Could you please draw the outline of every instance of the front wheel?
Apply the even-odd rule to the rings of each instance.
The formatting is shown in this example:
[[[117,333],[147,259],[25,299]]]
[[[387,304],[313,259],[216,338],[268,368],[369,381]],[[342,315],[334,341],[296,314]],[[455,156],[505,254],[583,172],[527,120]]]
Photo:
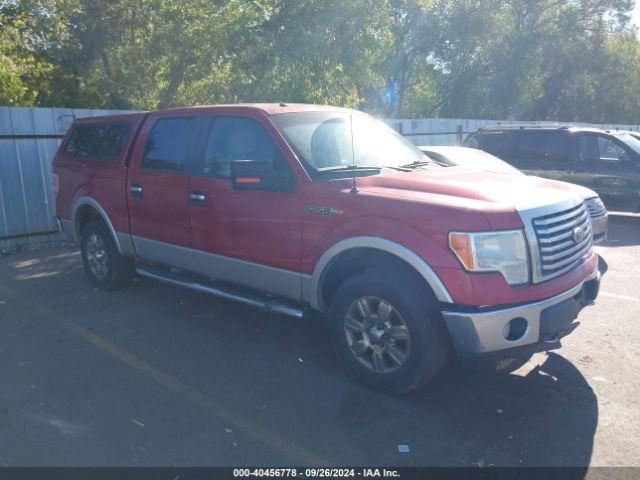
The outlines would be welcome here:
[[[410,275],[391,275],[387,272],[369,271],[354,276],[343,283],[334,296],[329,313],[329,327],[333,346],[339,359],[349,372],[365,383],[375,388],[402,393],[417,389],[436,376],[446,361],[450,342],[433,294],[426,285],[420,283]]]
[[[123,287],[131,280],[134,270],[134,264],[133,259],[123,256],[119,251],[105,223],[99,220],[90,220],[83,228],[81,232],[81,250],[83,263],[86,274],[95,286],[104,290],[115,290]]]

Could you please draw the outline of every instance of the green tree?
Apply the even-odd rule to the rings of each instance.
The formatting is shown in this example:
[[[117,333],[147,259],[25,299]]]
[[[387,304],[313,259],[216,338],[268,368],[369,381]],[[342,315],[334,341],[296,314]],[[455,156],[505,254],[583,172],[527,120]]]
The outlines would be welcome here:
[[[182,105],[258,101],[277,101],[325,103],[358,107],[387,117],[423,116],[637,122],[637,90],[640,82],[638,37],[628,21],[634,0],[335,0],[68,0],[0,0],[0,104],[148,109]]]
[[[243,98],[259,101],[278,101],[332,103],[349,106],[358,106],[364,101],[367,94],[379,88],[381,79],[375,67],[381,56],[381,44],[384,40],[380,27],[379,8],[383,2],[376,0],[355,0],[351,2],[336,0],[318,1],[279,0],[268,4],[260,15],[262,21],[255,23],[252,30],[255,34],[245,39],[239,64],[246,74],[244,87],[241,92]]]
[[[638,93],[640,89],[640,43],[634,33],[629,33],[625,35],[618,35],[608,39],[605,44],[604,49],[606,61],[600,71],[602,78],[597,84],[591,86],[590,98],[593,102],[593,111],[589,113],[589,118],[594,118],[596,122],[608,123],[612,122],[634,124],[640,123],[640,97]]]
[[[0,105],[33,105],[38,103],[47,93],[50,86],[47,79],[53,68],[43,53],[47,40],[48,30],[41,11],[34,10],[29,2],[19,4],[11,2],[0,2]]]
[[[608,62],[605,46],[607,39],[628,33],[628,18],[625,14],[632,6],[628,0],[585,0],[570,2],[558,0],[475,0],[449,1],[443,0],[437,6],[441,35],[434,51],[434,59],[439,68],[438,89],[443,98],[439,115],[459,117],[509,118],[575,120],[592,117],[595,112],[593,90],[608,75],[605,68]]]

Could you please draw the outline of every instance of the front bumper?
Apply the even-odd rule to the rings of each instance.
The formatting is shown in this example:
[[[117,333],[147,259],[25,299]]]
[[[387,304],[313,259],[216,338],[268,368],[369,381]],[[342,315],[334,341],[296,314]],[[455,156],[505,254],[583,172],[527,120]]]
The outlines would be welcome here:
[[[593,238],[594,243],[599,243],[605,240],[607,236],[608,220],[608,214],[605,212],[604,214],[597,216],[591,217]]]
[[[446,310],[442,313],[456,350],[461,355],[482,355],[528,348],[534,351],[550,350],[559,346],[559,339],[572,331],[578,324],[575,320],[582,309],[593,302],[598,295],[600,280],[600,272],[596,269],[587,279],[563,293],[541,301],[504,308],[471,307],[454,310]],[[510,325],[521,327],[525,325],[521,333],[516,329],[510,331]],[[514,324],[509,322],[517,318]],[[513,336],[514,331],[518,336]]]

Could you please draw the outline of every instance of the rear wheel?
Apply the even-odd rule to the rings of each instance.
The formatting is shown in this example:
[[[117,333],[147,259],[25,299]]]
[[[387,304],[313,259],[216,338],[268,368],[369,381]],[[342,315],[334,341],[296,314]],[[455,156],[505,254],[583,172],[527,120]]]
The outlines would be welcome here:
[[[418,388],[433,378],[445,363],[450,343],[434,296],[427,286],[415,280],[413,276],[406,274],[395,275],[385,272],[373,270],[356,275],[344,282],[334,296],[329,313],[329,326],[333,346],[339,359],[346,369],[358,379],[375,388],[397,392],[407,392]]]
[[[123,256],[119,251],[106,225],[100,220],[90,220],[83,228],[81,234],[81,251],[84,268],[87,275],[95,286],[104,290],[115,290],[123,287],[131,280],[134,270],[134,263],[132,258]]]

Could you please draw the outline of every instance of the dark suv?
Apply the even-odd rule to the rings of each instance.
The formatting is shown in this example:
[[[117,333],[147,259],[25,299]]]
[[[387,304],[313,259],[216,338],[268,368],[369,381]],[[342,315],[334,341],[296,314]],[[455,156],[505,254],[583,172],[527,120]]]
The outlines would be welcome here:
[[[465,146],[481,149],[499,157],[524,172],[542,177],[569,182],[585,186],[597,192],[609,209],[634,212],[640,211],[640,140],[627,132],[605,131],[590,128],[525,126],[499,126],[482,128],[468,136],[464,142]]]

